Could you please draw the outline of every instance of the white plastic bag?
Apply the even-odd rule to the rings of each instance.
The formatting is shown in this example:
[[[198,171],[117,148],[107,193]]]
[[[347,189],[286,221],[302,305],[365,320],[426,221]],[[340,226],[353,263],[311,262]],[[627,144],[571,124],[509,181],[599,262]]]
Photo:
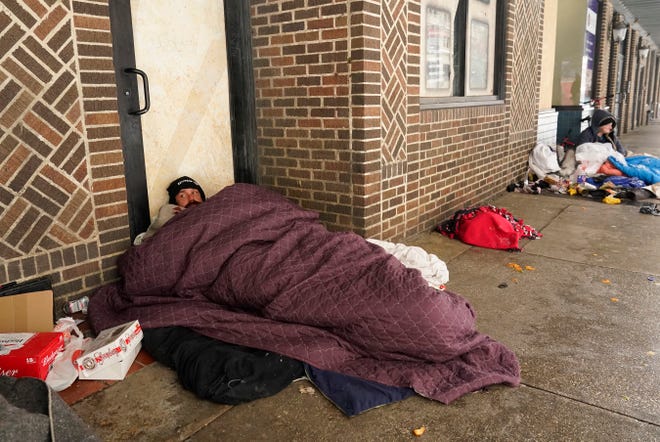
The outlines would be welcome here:
[[[609,156],[613,156],[618,159],[623,157],[620,153],[615,150],[610,143],[584,143],[576,147],[576,159],[584,169],[587,176],[593,176],[597,174],[599,169]]]
[[[56,391],[61,391],[71,386],[78,377],[78,371],[74,362],[81,352],[84,342],[84,337],[73,318],[68,317],[59,319],[53,331],[64,333],[64,338],[65,344],[64,349],[56,358],[53,363],[53,366],[45,381],[47,385]]]
[[[529,167],[534,174],[540,179],[543,179],[546,175],[560,171],[560,167],[558,163],[558,157],[556,149],[547,144],[539,142],[530,153],[529,158]]]

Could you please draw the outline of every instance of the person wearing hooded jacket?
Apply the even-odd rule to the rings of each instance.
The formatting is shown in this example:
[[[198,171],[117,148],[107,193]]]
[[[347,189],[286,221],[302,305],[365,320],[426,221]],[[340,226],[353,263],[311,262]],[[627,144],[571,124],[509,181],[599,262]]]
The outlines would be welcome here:
[[[591,118],[590,126],[580,133],[576,140],[576,145],[587,143],[610,143],[615,150],[625,156],[627,155],[627,151],[621,144],[614,132],[614,128],[616,127],[616,121],[612,114],[603,109],[596,109]]]

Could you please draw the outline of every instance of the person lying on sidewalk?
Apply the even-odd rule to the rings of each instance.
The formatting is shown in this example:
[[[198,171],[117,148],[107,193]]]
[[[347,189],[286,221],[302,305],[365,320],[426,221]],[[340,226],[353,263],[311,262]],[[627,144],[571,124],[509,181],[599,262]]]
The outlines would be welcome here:
[[[616,121],[612,114],[603,109],[596,109],[591,118],[590,126],[581,132],[577,138],[576,143],[577,146],[586,143],[610,143],[614,149],[627,157],[627,151],[622,145],[614,133],[614,129],[616,126]]]
[[[167,188],[169,198],[168,203],[164,205],[160,208],[157,216],[152,222],[146,232],[140,235],[135,239],[134,244],[139,245],[143,240],[152,236],[169,220],[181,211],[205,201],[206,197],[202,187],[193,179],[187,176],[182,176],[171,182]]]

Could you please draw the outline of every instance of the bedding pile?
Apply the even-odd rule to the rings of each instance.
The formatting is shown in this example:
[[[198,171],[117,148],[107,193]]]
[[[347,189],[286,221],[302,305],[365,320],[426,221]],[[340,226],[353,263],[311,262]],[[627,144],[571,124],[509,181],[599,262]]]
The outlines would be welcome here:
[[[408,268],[381,247],[350,232],[329,232],[319,221],[317,213],[302,209],[274,191],[250,184],[235,184],[224,189],[200,205],[182,212],[141,245],[132,247],[119,259],[118,266],[121,280],[100,289],[91,297],[88,312],[93,328],[97,331],[135,319],[145,328],[182,326],[223,342],[274,352],[324,370],[396,387],[409,387],[422,396],[448,403],[467,393],[492,384],[505,383],[516,387],[520,380],[519,364],[514,354],[502,344],[475,330],[475,314],[469,303],[457,294],[431,287],[418,270]]]
[[[658,190],[660,183],[660,158],[648,154],[625,156],[614,148],[611,143],[588,142],[578,145],[575,149],[538,143],[529,156],[529,167],[527,178],[523,181],[506,186],[509,191],[539,194],[546,189],[554,193],[575,195],[576,194],[598,199],[610,204],[619,203],[621,199],[637,199],[660,198]]]

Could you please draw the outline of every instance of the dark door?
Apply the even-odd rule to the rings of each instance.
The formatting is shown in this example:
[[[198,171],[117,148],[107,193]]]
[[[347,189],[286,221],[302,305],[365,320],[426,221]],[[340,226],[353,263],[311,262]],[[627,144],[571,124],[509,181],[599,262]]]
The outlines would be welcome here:
[[[111,0],[109,4],[119,111],[126,181],[129,223],[131,240],[146,229],[150,222],[150,214],[147,169],[145,165],[145,153],[142,118],[154,118],[154,114],[145,115],[150,109],[149,88],[149,72],[143,72],[136,64],[135,47],[130,0]],[[241,0],[225,0],[224,8],[226,52],[227,56],[228,100],[231,132],[231,154],[233,161],[233,181],[257,183],[256,126],[255,120],[249,8],[249,2]]]

